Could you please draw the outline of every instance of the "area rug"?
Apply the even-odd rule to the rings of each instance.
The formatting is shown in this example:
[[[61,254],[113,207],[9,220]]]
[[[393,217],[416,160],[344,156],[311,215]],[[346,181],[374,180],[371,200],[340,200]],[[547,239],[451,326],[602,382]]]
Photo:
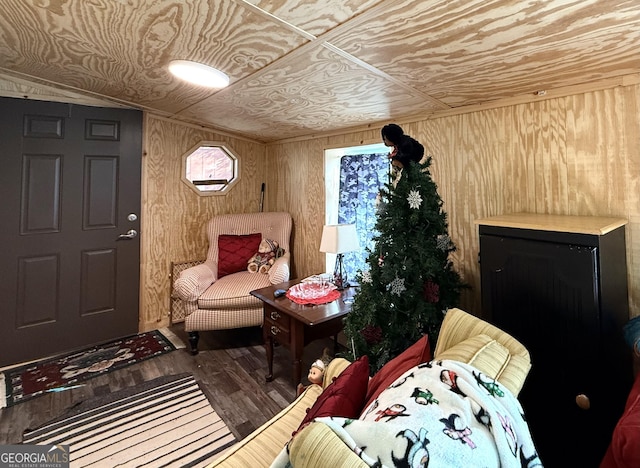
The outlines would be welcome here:
[[[71,467],[203,467],[221,455],[236,439],[215,411],[191,374],[181,374],[161,378],[102,397],[90,400],[73,409],[70,413],[35,430],[27,430],[23,435],[23,444],[56,445],[69,445]]]
[[[0,376],[0,408],[11,406],[44,394],[48,392],[61,391],[72,388],[79,383],[93,377],[134,364],[153,357],[170,352],[186,345],[167,328],[143,333],[106,343],[83,350],[7,369]]]

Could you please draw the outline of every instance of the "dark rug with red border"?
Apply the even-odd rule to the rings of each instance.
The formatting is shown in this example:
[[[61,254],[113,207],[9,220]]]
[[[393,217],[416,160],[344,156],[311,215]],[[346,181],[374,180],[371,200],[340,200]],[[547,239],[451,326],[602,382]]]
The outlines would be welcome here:
[[[0,377],[0,408],[14,405],[49,392],[62,391],[71,388],[81,382],[96,376],[131,365],[156,356],[170,352],[185,345],[167,329],[151,331],[116,340],[83,350],[5,370]]]

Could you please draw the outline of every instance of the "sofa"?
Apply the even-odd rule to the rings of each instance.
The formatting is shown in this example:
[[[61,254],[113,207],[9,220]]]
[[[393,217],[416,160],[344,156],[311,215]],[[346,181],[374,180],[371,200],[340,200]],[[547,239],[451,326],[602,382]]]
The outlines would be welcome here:
[[[526,348],[514,338],[496,327],[460,309],[454,308],[446,313],[433,354],[426,336],[389,362],[372,377],[368,376],[368,362],[365,355],[352,363],[342,358],[333,358],[326,368],[322,385],[310,385],[287,407],[244,439],[235,444],[208,467],[234,468],[280,466],[309,467],[364,467],[368,466],[361,458],[326,422],[340,421],[340,417],[345,417],[341,425],[348,426],[359,413],[372,412],[385,395],[400,387],[399,382],[404,382],[421,370],[428,371],[443,363],[463,365],[472,370],[474,377],[485,376],[495,384],[494,391],[504,390],[515,400],[523,385],[531,367],[530,357]],[[349,380],[342,382],[343,378],[350,373]],[[424,404],[428,396],[420,395]],[[367,371],[358,372],[357,367]]]
[[[208,251],[206,260],[202,263],[181,271],[173,285],[173,292],[183,301],[185,312],[185,330],[188,334],[191,354],[198,354],[199,331],[263,326],[263,304],[259,299],[251,295],[251,291],[289,280],[291,259],[290,240],[292,229],[292,218],[288,212],[258,212],[256,213],[228,214],[215,216],[207,222]],[[261,252],[263,243],[269,246],[273,252]],[[266,259],[266,253],[270,254],[268,262],[253,259]]]

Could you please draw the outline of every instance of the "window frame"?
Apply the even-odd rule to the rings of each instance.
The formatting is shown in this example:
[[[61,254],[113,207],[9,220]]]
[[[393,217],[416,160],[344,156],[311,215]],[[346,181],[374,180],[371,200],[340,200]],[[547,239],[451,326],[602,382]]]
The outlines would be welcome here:
[[[226,195],[238,182],[240,178],[240,165],[239,158],[236,152],[225,143],[218,141],[210,141],[202,140],[184,153],[181,158],[181,180],[192,190],[200,196],[215,196]],[[196,151],[203,147],[218,148],[223,151],[232,162],[234,176],[222,188],[214,190],[202,190],[187,177],[187,162],[189,157],[193,155]]]
[[[390,149],[383,144],[378,142],[362,142],[349,146],[345,146],[324,148],[324,168],[325,190],[325,224],[338,224],[338,217],[340,190],[340,172],[341,158],[346,155],[359,154],[382,153],[388,152]],[[333,272],[337,254],[325,253],[325,272]],[[364,248],[361,248],[362,255],[366,255]]]

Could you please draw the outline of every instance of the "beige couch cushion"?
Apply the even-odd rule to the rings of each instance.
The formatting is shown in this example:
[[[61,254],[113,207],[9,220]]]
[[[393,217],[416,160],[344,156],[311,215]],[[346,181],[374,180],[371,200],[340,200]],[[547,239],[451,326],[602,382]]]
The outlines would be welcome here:
[[[489,343],[486,337],[496,342],[475,358],[482,365],[492,368],[499,366],[503,367],[497,380],[517,396],[522,388],[531,366],[530,355],[526,348],[516,339],[497,327],[457,308],[453,308],[448,311],[443,322],[441,332],[437,342],[434,354],[435,359],[454,359],[465,362],[469,361],[459,358],[452,357],[459,354],[463,358],[471,359],[484,345]],[[504,353],[505,348],[510,356],[505,365],[505,358],[500,358]],[[498,357],[498,363],[494,364],[490,362],[489,357]],[[447,353],[449,349],[455,349],[451,355]],[[455,347],[461,345],[460,349]],[[477,338],[484,335],[484,338]]]
[[[319,385],[310,385],[295,401],[244,439],[231,447],[219,458],[207,467],[210,468],[214,467],[227,468],[252,468],[269,467],[272,462],[291,438],[292,433],[296,430],[306,414],[307,409],[311,407],[323,390]]]
[[[470,364],[488,376],[498,381],[511,391],[514,395],[518,395],[524,383],[524,379],[530,368],[530,361],[519,355],[513,353],[499,342],[487,335],[481,334],[467,339],[438,354],[438,360],[453,360]]]
[[[294,438],[289,446],[289,457],[294,467],[313,468],[366,468],[368,465],[364,462],[339,438],[337,434],[324,424],[313,422],[307,426]]]
[[[482,334],[469,338],[446,350],[439,355],[439,359],[443,360],[447,359],[467,363],[471,365],[493,379],[498,379],[502,374],[509,362],[511,357],[508,349],[487,335]]]

